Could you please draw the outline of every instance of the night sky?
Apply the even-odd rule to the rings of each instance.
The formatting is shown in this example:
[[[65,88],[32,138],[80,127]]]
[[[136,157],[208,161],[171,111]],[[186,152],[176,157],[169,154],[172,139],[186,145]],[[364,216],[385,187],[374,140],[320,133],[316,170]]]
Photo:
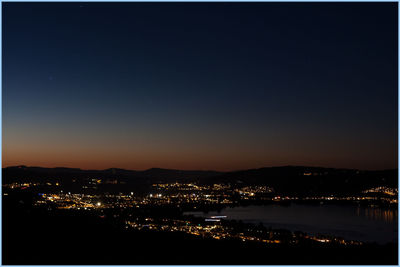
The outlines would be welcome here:
[[[22,165],[52,167],[59,166],[92,169],[120,168],[133,169],[162,168],[232,170],[287,165],[299,165],[367,169],[397,168],[397,107],[398,103],[397,3],[113,3],[3,3],[3,166]]]

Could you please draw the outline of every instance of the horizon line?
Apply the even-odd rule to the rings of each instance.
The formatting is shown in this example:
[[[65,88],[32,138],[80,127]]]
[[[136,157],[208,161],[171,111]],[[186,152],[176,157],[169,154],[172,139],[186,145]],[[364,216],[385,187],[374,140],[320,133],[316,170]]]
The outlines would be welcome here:
[[[21,165],[2,166],[2,169],[9,168],[25,167],[28,168],[36,168],[59,169],[77,169],[83,171],[103,171],[115,169],[123,170],[128,171],[147,171],[155,169],[167,170],[180,171],[194,171],[213,172],[226,173],[242,171],[254,170],[268,168],[275,168],[292,167],[315,168],[330,169],[345,170],[368,171],[376,171],[397,170],[398,167],[391,168],[377,169],[365,170],[367,169],[352,168],[330,167],[315,166],[305,165],[282,165],[268,166],[252,168],[240,169],[224,171],[219,171],[211,169],[179,169],[171,168],[153,167],[145,169],[128,169],[113,167],[102,169],[88,169],[76,167],[67,167],[59,166],[55,167],[35,166],[30,166],[21,164]]]

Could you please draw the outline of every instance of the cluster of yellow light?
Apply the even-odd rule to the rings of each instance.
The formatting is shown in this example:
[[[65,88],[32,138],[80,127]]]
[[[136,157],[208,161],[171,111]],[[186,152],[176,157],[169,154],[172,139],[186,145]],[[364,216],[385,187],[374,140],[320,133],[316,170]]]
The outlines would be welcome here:
[[[60,186],[60,183],[58,182],[27,182],[23,183],[13,182],[15,183],[4,184],[2,185],[6,188],[16,189],[26,187],[31,187],[48,186]]]
[[[362,245],[363,243],[359,241],[347,240],[345,240],[341,238],[334,238],[330,239],[325,237],[307,236],[307,235],[303,237],[319,242],[323,243],[327,243],[334,242],[339,243],[345,245]]]
[[[239,189],[235,189],[234,192],[236,192],[240,194],[241,195],[250,196],[252,197],[256,195],[256,194],[260,194],[273,193],[274,191],[275,190],[271,187],[265,186],[247,186]]]
[[[386,194],[392,196],[396,196],[398,193],[398,189],[396,188],[384,187],[386,186],[380,186],[382,187],[377,187],[373,188],[363,191],[363,193],[381,193]]]
[[[126,221],[127,228],[131,227],[135,229],[140,230],[148,229],[158,231],[169,231],[173,232],[178,231],[198,236],[206,237],[210,237],[216,239],[234,238],[243,240],[244,241],[252,241],[272,243],[279,243],[279,240],[268,240],[253,236],[247,236],[242,233],[235,234],[230,232],[231,228],[227,228],[220,225],[209,225],[193,224],[189,221],[177,220],[172,220],[164,219],[164,224],[160,224],[152,223],[154,219],[146,218],[144,223],[140,223],[133,221]]]
[[[212,238],[220,240],[228,238],[233,239],[238,239],[244,241],[248,241],[261,242],[271,244],[275,244],[282,243],[282,240],[276,238],[272,232],[270,232],[269,238],[264,238],[246,234],[242,232],[238,233],[234,233],[231,228],[220,225],[221,224],[207,225],[196,224],[186,220],[181,220],[163,219],[161,223],[155,223],[153,219],[149,218],[146,218],[144,223],[133,221],[126,221],[126,228],[130,227],[139,230],[149,229],[150,230],[157,231],[184,232],[193,235]],[[338,238],[317,237],[313,236],[303,235],[303,237],[322,243],[327,243],[334,242],[347,245],[361,245],[363,242],[353,241],[349,241]],[[295,243],[298,241],[294,239],[290,242]]]
[[[47,200],[56,204],[58,209],[84,209],[107,208],[111,206],[103,204],[98,200],[98,196],[89,195],[81,194],[73,194],[69,193],[61,194],[42,194],[42,199],[39,199],[36,203],[36,205],[40,205],[47,204]]]

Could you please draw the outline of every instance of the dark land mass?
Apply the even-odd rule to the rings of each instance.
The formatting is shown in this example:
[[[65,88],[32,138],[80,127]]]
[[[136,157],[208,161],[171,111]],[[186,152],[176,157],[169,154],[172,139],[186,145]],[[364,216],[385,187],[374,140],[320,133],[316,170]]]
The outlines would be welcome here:
[[[79,189],[80,182],[89,177],[106,180],[117,180],[115,184],[103,183],[97,190],[111,192],[147,191],[152,183],[189,182],[194,182],[202,184],[223,183],[230,184],[234,186],[255,185],[264,185],[272,187],[279,193],[315,194],[332,193],[339,194],[356,193],[369,188],[379,186],[398,187],[397,177],[398,169],[373,171],[366,171],[351,169],[342,169],[296,166],[272,167],[231,172],[201,171],[173,170],[155,168],[143,171],[137,171],[118,169],[96,170],[85,170],[70,168],[49,168],[17,166],[3,168],[3,184],[15,182],[39,182],[59,180],[68,189]]]
[[[17,166],[11,167],[3,168],[3,175],[8,182],[7,178],[13,179],[18,178],[20,179],[28,177],[31,179],[44,179],[48,178],[52,179],[57,178],[85,178],[89,177],[98,178],[117,178],[126,179],[126,178],[133,179],[135,183],[144,180],[153,182],[158,180],[162,180],[166,182],[185,179],[188,180],[193,180],[206,177],[219,176],[220,172],[213,171],[179,170],[155,168],[142,171],[129,170],[114,168],[103,170],[84,170],[76,168],[65,168],[61,167],[51,168],[36,167]]]
[[[38,182],[38,186],[15,189],[3,187],[6,194],[3,198],[3,235],[2,246],[3,264],[22,265],[88,264],[105,265],[125,264],[129,265],[162,264],[222,264],[237,265],[260,264],[264,265],[327,264],[397,265],[398,244],[391,243],[384,245],[373,244],[351,245],[325,244],[303,240],[295,244],[284,243],[276,244],[267,244],[259,242],[244,242],[234,239],[218,240],[192,235],[182,232],[169,232],[126,229],[123,216],[113,219],[109,216],[100,216],[95,211],[61,210],[50,204],[42,206],[34,206],[42,192],[59,194],[61,190],[95,195],[107,192],[122,193],[135,192],[136,196],[142,193],[146,196],[154,183],[188,182],[207,185],[218,184],[229,184],[231,188],[251,185],[263,185],[274,188],[274,194],[279,193],[310,196],[320,194],[331,193],[336,195],[358,193],[363,190],[379,186],[397,187],[397,170],[369,171],[295,166],[275,167],[229,172],[169,170],[155,168],[143,171],[137,171],[118,169],[96,170],[85,170],[70,168],[49,168],[18,166],[3,168],[3,184],[19,183],[23,182],[32,183]],[[193,209],[192,204],[178,208],[172,204],[168,206],[154,206],[149,213],[152,217],[174,216],[174,211],[179,214],[183,211]],[[219,209],[208,205],[204,207],[196,203],[198,209]],[[95,179],[101,179],[100,183],[94,182],[96,186],[90,187]],[[239,199],[237,205],[247,204]],[[55,181],[62,186],[55,186]],[[259,204],[266,204],[265,199]]]
[[[107,264],[142,264],[183,264],[187,265],[198,264],[226,264],[233,265],[264,264],[344,264],[381,265],[386,264],[397,265],[397,244],[389,244],[382,246],[374,244],[370,244],[359,246],[338,246],[316,245],[312,243],[307,243],[296,245],[282,245],[278,244],[270,245],[237,241],[226,241],[203,239],[182,233],[162,232],[130,231],[124,229],[117,224],[108,221],[92,214],[66,211],[51,211],[33,208],[31,195],[27,193],[8,195],[3,202],[3,260],[2,264],[10,265],[41,264],[94,264],[98,265]]]
[[[314,167],[292,166],[275,167],[255,169],[226,173],[217,176],[210,179],[211,181],[216,182],[238,184],[259,184],[271,186],[278,192],[289,193],[305,193],[309,194],[332,193],[356,193],[371,187],[380,186],[385,186],[397,188],[398,184],[397,179],[397,169],[390,170],[366,171],[351,169],[341,169]]]

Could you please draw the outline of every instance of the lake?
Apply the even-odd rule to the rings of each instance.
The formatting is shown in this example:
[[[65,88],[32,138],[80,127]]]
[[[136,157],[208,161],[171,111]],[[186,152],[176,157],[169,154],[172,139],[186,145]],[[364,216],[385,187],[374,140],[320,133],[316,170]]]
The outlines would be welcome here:
[[[268,227],[286,229],[293,231],[300,231],[312,234],[327,234],[336,236],[351,240],[370,242],[376,242],[382,244],[389,242],[398,242],[398,214],[397,210],[374,207],[366,207],[351,205],[329,205],[331,204],[319,205],[292,204],[289,206],[275,205],[253,206],[226,208],[219,212],[216,211],[207,213],[199,212],[186,212],[183,214],[204,217],[216,215],[225,215],[227,220],[241,220],[247,223],[262,223]]]

